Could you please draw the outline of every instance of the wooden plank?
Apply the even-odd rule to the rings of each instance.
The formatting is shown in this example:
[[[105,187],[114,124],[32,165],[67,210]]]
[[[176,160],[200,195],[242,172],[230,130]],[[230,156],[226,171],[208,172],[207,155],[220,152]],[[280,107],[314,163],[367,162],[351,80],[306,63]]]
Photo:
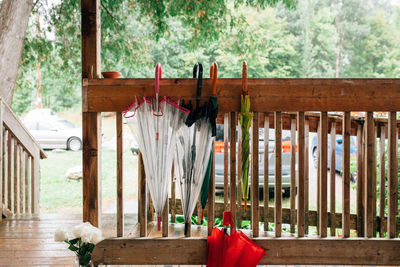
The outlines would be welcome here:
[[[252,134],[251,165],[252,169],[251,176],[251,197],[252,201],[251,205],[252,209],[252,220],[251,218],[252,226],[252,237],[259,237],[259,122],[258,124],[259,118],[259,113],[255,112],[253,113],[252,128]]]
[[[357,182],[356,187],[357,197],[356,201],[357,217],[357,233],[358,237],[360,237],[364,236],[364,218],[363,191],[364,186],[363,185],[363,162],[364,158],[363,153],[363,127],[362,125],[358,125],[357,130]]]
[[[260,261],[259,265],[326,265],[341,265],[344,263],[354,265],[370,265],[372,261],[376,265],[396,265],[400,264],[400,242],[393,239],[366,239],[358,238],[346,239],[328,238],[324,239],[316,238],[303,238],[299,239],[283,238],[255,238],[255,243],[268,252],[265,255]],[[92,259],[95,264],[112,265],[134,264],[135,265],[147,264],[156,265],[164,264],[171,265],[198,265],[205,264],[207,259],[207,242],[206,238],[180,238],[127,238],[107,239],[97,244],[92,255]],[[354,253],[354,247],[358,250],[364,253]]]
[[[317,188],[316,192],[317,198],[317,204],[316,202],[317,210],[318,218],[319,218],[320,214],[320,191],[321,169],[320,171],[321,167],[320,147],[321,131],[320,122],[318,127],[317,134],[317,141],[318,145],[317,146],[317,184],[316,188]],[[319,236],[320,232],[320,223],[319,219],[317,221],[317,233]]]
[[[30,181],[29,175],[30,173],[30,165],[29,154],[25,152],[25,175],[25,212],[26,214],[30,213]]]
[[[117,236],[122,238],[124,231],[124,216],[123,193],[123,130],[122,113],[117,111],[116,116],[116,139],[117,144],[116,145],[117,149],[116,154],[117,152],[117,178],[116,176],[117,182],[117,220]]]
[[[373,224],[373,236],[376,237],[376,233],[380,231],[378,230],[377,225],[377,218],[376,220],[377,214],[377,174],[377,162],[376,158],[377,158],[376,146],[377,132],[378,128],[377,128],[374,123],[374,127],[373,150],[373,162],[372,169],[373,173],[372,178],[373,176],[372,185],[372,197],[373,195],[372,204]]]
[[[305,217],[305,229],[304,233],[308,235],[308,228],[309,222],[308,224],[309,218],[309,154],[309,121],[307,118],[305,121],[305,134],[304,132],[305,138],[305,144],[304,142],[305,150],[305,164],[304,168],[305,174],[304,195],[305,207],[304,205],[305,213],[304,211]]]
[[[328,218],[327,211],[327,153],[328,125],[327,112],[321,112],[320,129],[320,138],[319,142],[320,152],[320,166],[321,164],[320,171],[320,211],[319,215],[320,227],[320,237],[326,237],[327,235]]]
[[[264,117],[264,188],[263,192],[264,196],[264,214],[263,218],[264,224],[264,231],[268,231],[268,227],[269,199],[269,116],[267,115],[265,116]]]
[[[304,112],[299,112],[297,116],[298,145],[298,176],[297,199],[297,225],[298,237],[303,237],[305,233],[305,174],[305,160],[309,155],[305,153],[305,119]],[[291,193],[291,194],[295,194],[295,191]],[[295,145],[292,150],[295,149]]]
[[[139,217],[140,237],[145,237],[147,232],[147,192],[146,177],[145,175],[143,159],[140,151],[138,151],[138,184],[139,188],[138,192],[139,206]]]
[[[242,187],[242,178],[241,180],[242,174],[242,168],[241,170],[242,162],[242,133],[240,125],[239,124],[238,131],[238,141],[237,162],[237,203],[236,208],[237,212],[236,221],[237,228],[241,228],[242,222],[242,213],[243,215],[242,206],[242,200],[243,196]]]
[[[7,142],[6,144],[7,136],[7,128],[6,130],[5,126],[0,134],[2,135],[2,159],[2,202],[5,206],[7,202],[6,198],[7,190],[7,185],[6,180],[7,182],[6,169],[6,160]]]
[[[275,236],[280,238],[282,229],[282,141],[281,118],[281,112],[275,112],[275,170],[275,187],[274,191],[275,203],[275,213],[274,217],[275,229]]]
[[[383,111],[400,110],[400,92],[396,89],[400,88],[400,79],[297,79],[263,78],[261,79],[248,79],[248,88],[253,112],[267,112],[280,111],[284,106],[286,111],[308,111],[313,110],[322,111],[341,110],[345,111],[360,110],[372,111],[377,110]],[[83,104],[83,111],[121,111],[127,108],[134,100],[134,96],[152,95],[154,91],[154,79],[93,79],[84,81],[87,91]],[[221,112],[240,112],[240,99],[242,84],[242,78],[218,78],[218,107]],[[160,79],[160,94],[175,97],[180,96],[187,101],[195,102],[196,94],[196,79],[176,79]],[[203,78],[203,85],[201,103],[207,102],[212,93],[212,80]]]
[[[229,117],[230,113],[225,113],[224,116],[224,197],[225,209],[229,211],[229,190],[228,186],[229,180],[229,172],[228,174],[229,168],[229,136]]]
[[[19,197],[19,192],[18,181],[19,183],[18,176],[19,173],[18,168],[18,143],[17,141],[14,137],[13,147],[14,145],[13,154],[14,154],[13,159],[13,180],[14,188],[13,195],[14,205],[13,209],[15,214],[19,213],[19,205],[18,207],[19,200],[18,195]]]
[[[386,180],[386,169],[385,164],[386,166],[385,157],[385,133],[386,131],[385,126],[380,126],[380,141],[379,139],[380,150],[379,148],[380,153],[379,157],[380,161],[379,165],[380,169],[380,177],[379,183],[380,189],[379,210],[379,215],[380,219],[385,217],[385,212]],[[379,229],[379,237],[384,237],[385,232],[384,229],[383,225],[382,220],[380,220]]]
[[[343,121],[343,150],[342,154],[343,162],[342,167],[343,165],[342,184],[342,211],[343,215],[342,232],[343,237],[350,237],[350,122],[351,124],[350,117],[350,112],[344,112]]]
[[[169,204],[168,197],[168,193],[167,196],[166,200],[162,214],[162,236],[164,237],[168,237],[168,217],[169,213],[168,204]],[[191,228],[191,224],[190,227],[188,228]]]
[[[397,209],[398,187],[398,166],[397,153],[396,130],[396,112],[389,112],[388,142],[388,204],[388,218],[387,225],[388,237],[392,238],[396,237],[396,221]]]
[[[366,237],[374,237],[373,218],[373,168],[374,158],[373,160],[374,154],[374,131],[373,112],[367,112],[366,129],[365,154],[365,175],[366,173],[365,180],[366,181],[365,188],[365,200],[366,204],[365,209],[365,229]]]
[[[35,214],[39,214],[40,210],[39,208],[40,198],[40,155],[38,151],[37,154],[32,156],[31,159],[31,213]]]
[[[4,101],[0,101],[0,156],[0,166],[2,166],[2,170],[0,172],[0,210],[3,214],[3,205],[5,202],[5,184],[4,165],[4,161],[5,159],[4,154],[5,148],[4,144],[3,137],[4,136],[3,131],[5,132],[5,130],[3,126],[3,109],[2,102]],[[0,223],[1,223],[3,219],[2,217],[4,216],[0,216]]]
[[[335,216],[335,207],[336,203],[335,199],[336,189],[336,124],[332,122],[331,126],[330,137],[330,221],[331,219],[330,233],[331,237],[336,235]]]
[[[100,226],[101,202],[101,120],[100,113],[92,112],[86,112],[87,96],[87,89],[84,85],[82,88],[82,108],[83,112],[82,116],[83,142],[83,221],[87,221],[91,223],[95,226]],[[81,17],[82,23],[81,32],[82,78],[89,78],[100,77],[101,68],[100,43],[100,0],[81,0]]]
[[[211,174],[210,179],[209,188],[207,208],[207,215],[208,235],[211,235],[212,230],[214,226],[215,211],[215,142],[213,142],[213,147],[212,154],[213,152],[212,161]]]
[[[8,209],[11,211],[13,211],[12,200],[12,135],[10,131],[8,129],[7,134],[8,132],[7,143],[7,189],[7,199]]]
[[[171,197],[172,201],[171,204],[171,222],[174,223],[175,223],[176,219],[176,185],[174,175],[174,163],[172,164],[171,175]]]
[[[24,213],[24,208],[25,202],[24,204],[25,196],[25,191],[24,184],[25,180],[24,175],[24,159],[23,150],[22,146],[18,146],[19,162],[19,198],[20,196],[19,205],[19,213]]]
[[[236,187],[236,167],[237,169],[236,162],[236,133],[237,117],[235,112],[231,112],[230,115],[229,121],[230,125],[229,124],[230,134],[230,154],[229,152],[230,158],[230,211],[235,221],[236,219],[236,194],[237,196]],[[232,224],[231,226],[231,230],[235,229],[234,228]]]
[[[290,205],[291,213],[290,232],[293,233],[295,232],[296,218],[296,163],[296,117],[292,115],[291,125],[290,136],[290,156],[291,154],[290,161]]]

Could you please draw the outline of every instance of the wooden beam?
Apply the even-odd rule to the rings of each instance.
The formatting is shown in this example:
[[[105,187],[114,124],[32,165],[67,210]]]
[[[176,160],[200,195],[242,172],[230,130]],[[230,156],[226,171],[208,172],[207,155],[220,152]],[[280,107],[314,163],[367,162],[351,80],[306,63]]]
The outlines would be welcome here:
[[[275,208],[274,214],[275,232],[275,236],[280,238],[282,229],[282,139],[281,116],[281,112],[275,112],[275,186],[274,190]]]
[[[373,112],[367,112],[366,130],[365,151],[365,204],[366,202],[365,209],[365,229],[366,237],[372,237],[375,235],[373,225],[374,216],[373,213],[373,171],[374,165],[373,167],[374,159],[374,129]]]
[[[95,226],[100,226],[101,202],[101,120],[100,113],[94,112],[87,112],[86,108],[88,91],[83,82],[82,93],[82,108],[83,112],[82,116],[83,160],[83,221],[88,221]],[[82,74],[82,78],[91,78],[100,77],[100,64],[101,60],[100,53],[100,0],[81,0],[81,36]]]
[[[398,148],[396,140],[396,126],[395,122],[396,118],[396,112],[389,112],[389,126],[388,133],[389,131],[388,150],[388,222],[387,220],[388,237],[392,238],[396,237],[396,214],[398,215],[397,207],[398,195],[398,165],[397,150]]]
[[[305,174],[305,158],[308,157],[308,154],[305,154],[305,121],[304,112],[299,112],[297,116],[298,141],[298,170],[297,205],[297,221],[298,237],[303,237],[305,233]]]
[[[322,239],[318,238],[303,238],[299,239],[287,238],[254,238],[254,242],[262,248],[266,250],[265,256],[260,261],[259,265],[340,265],[344,263],[354,265],[369,265],[372,263],[375,265],[400,265],[400,241],[392,239],[369,239],[355,238],[349,239],[327,238]],[[169,238],[126,238],[106,239],[97,244],[92,255],[92,260],[95,265],[141,265],[145,264],[158,265],[199,265],[206,264],[207,258],[207,242],[206,238],[186,238],[173,237]],[[355,247],[359,253],[354,253]]]
[[[117,178],[116,176],[117,182],[117,186],[116,190],[117,196],[117,236],[122,238],[124,230],[124,221],[123,188],[123,130],[122,113],[117,111],[116,116],[116,139],[117,145],[116,143],[117,149],[116,153],[117,155]]]
[[[248,85],[252,111],[257,112],[264,112],[281,111],[283,106],[288,111],[308,111],[313,110],[324,111],[337,110],[350,111],[354,110],[381,111],[400,110],[400,79],[298,79],[264,78],[262,79],[248,79]],[[121,111],[127,108],[134,100],[134,96],[154,95],[154,79],[95,79],[85,81],[84,85],[87,85],[87,93],[83,102],[83,111]],[[240,99],[242,83],[242,78],[219,78],[218,83],[218,107],[221,112],[240,112]],[[179,96],[186,100],[194,102],[196,95],[196,79],[160,79],[160,95]],[[203,79],[203,88],[201,102],[207,102],[212,93],[211,79]],[[88,50],[82,50],[87,54]],[[95,2],[87,0],[85,2]]]
[[[320,150],[320,210],[319,216],[320,228],[320,237],[326,237],[327,235],[328,218],[327,213],[327,198],[328,194],[327,187],[327,155],[328,127],[327,112],[321,112],[320,127],[319,152]]]
[[[350,113],[345,111],[343,121],[343,152],[342,157],[343,161],[342,165],[343,167],[342,182],[342,208],[343,216],[342,231],[343,237],[350,237],[350,122],[351,124],[350,117]]]

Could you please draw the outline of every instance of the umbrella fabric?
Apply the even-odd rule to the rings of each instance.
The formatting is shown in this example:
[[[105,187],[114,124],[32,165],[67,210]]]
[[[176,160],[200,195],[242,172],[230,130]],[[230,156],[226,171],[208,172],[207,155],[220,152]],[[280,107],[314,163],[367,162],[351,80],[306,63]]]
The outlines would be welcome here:
[[[177,134],[177,140],[175,160],[176,173],[178,177],[181,190],[182,207],[185,220],[185,235],[188,235],[188,229],[191,223],[191,218],[201,190],[209,161],[213,142],[212,133],[212,128],[206,113],[206,106],[199,106],[201,92],[202,68],[201,64],[197,63],[194,68],[193,77],[197,77],[197,70],[199,70],[199,74],[197,86],[197,94],[195,111],[191,112],[186,121],[186,126],[190,120],[190,127],[181,127]]]
[[[243,62],[243,69],[242,74],[243,80],[241,100],[241,111],[238,118],[241,127],[242,137],[241,147],[242,147],[241,155],[242,157],[241,167],[242,191],[244,202],[244,209],[247,210],[247,200],[249,197],[249,171],[250,139],[250,135],[249,130],[251,123],[253,115],[250,111],[250,100],[247,89],[247,66],[246,62]]]
[[[143,101],[139,102],[136,98],[134,102],[125,113],[125,117],[127,118],[127,122],[138,143],[142,156],[146,175],[146,179],[150,193],[159,221],[161,220],[161,214],[164,207],[168,192],[168,188],[171,177],[172,160],[171,151],[173,151],[176,145],[176,135],[180,127],[183,126],[189,111],[180,106],[178,102],[165,97],[159,102],[158,99],[158,91],[156,87],[156,97],[143,97]],[[157,64],[159,71],[157,78],[161,78],[161,66]],[[156,78],[156,86],[158,82]],[[158,226],[160,230],[160,224]]]
[[[256,267],[259,262],[265,253],[265,250],[261,248],[243,233],[233,230],[230,236],[226,233],[227,229],[222,229],[215,227],[210,235],[207,239],[207,267],[244,267],[242,266],[251,267]],[[230,223],[234,226],[234,222],[230,212],[225,211],[223,220],[225,228]]]

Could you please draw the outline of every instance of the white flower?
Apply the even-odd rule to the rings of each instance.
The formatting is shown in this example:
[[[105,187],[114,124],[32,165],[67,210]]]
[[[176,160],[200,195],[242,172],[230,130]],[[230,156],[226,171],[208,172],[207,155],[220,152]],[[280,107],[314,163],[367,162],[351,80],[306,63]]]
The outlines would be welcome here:
[[[93,227],[89,222],[84,222],[86,223],[82,223],[74,227],[72,232],[74,237],[76,238],[80,238],[82,235],[82,230],[83,232],[84,228]]]
[[[59,228],[55,231],[54,240],[57,242],[62,242],[68,240],[68,236],[66,231],[64,229],[60,228]]]
[[[83,243],[91,243],[92,234],[93,232],[92,227],[88,226],[84,226],[82,229],[81,234],[81,239]]]
[[[96,228],[92,235],[91,242],[92,243],[95,245],[101,241],[103,240],[102,234],[100,230]]]

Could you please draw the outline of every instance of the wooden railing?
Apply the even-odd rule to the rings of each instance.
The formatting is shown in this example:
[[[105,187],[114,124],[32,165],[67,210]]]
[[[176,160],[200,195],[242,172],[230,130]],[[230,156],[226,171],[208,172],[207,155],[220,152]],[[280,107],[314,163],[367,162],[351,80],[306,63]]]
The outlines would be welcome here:
[[[1,196],[0,209],[1,211],[4,204],[13,214],[35,214],[39,213],[39,167],[41,158],[46,158],[46,155],[33,137],[29,133],[22,123],[7,104],[0,98],[0,155],[1,153],[0,163],[1,168],[0,175],[0,192]]]
[[[397,141],[400,122],[396,120],[396,111],[400,109],[400,79],[249,79],[248,87],[253,112],[252,137],[251,170],[251,198],[249,210],[244,213],[240,187],[240,144],[236,153],[235,142],[241,143],[241,132],[236,142],[237,115],[240,110],[241,79],[218,79],[218,92],[219,123],[223,123],[226,148],[230,145],[230,150],[224,149],[224,203],[215,203],[215,162],[213,166],[207,211],[208,221],[213,222],[216,216],[220,217],[223,210],[229,209],[239,221],[243,219],[251,219],[251,237],[268,252],[259,264],[360,264],[391,265],[400,264],[400,249],[398,213],[397,205],[398,187]],[[152,239],[130,238],[108,239],[97,245],[94,254],[94,263],[113,264],[204,264],[206,260],[205,238],[178,238],[170,237],[166,239]],[[117,155],[118,169],[122,169],[122,138],[121,113],[133,100],[135,96],[151,95],[154,89],[154,79],[83,79],[83,111],[93,116],[102,111],[117,112]],[[282,129],[291,130],[291,185],[290,208],[282,208],[282,189],[282,150],[275,148],[275,187],[274,206],[259,205],[259,168],[258,164],[259,148],[258,131],[262,126],[266,135],[271,127],[275,129],[275,147],[282,147]],[[335,168],[330,169],[330,195],[328,191],[328,158],[335,154],[335,146],[328,152],[328,132],[334,144],[336,135],[343,134],[342,212],[336,212]],[[159,93],[194,101],[196,84],[195,79],[161,79]],[[152,219],[151,202],[148,196],[143,165],[139,156],[139,230],[141,238],[147,236],[147,221]],[[350,135],[357,136],[357,169],[356,200],[356,214],[350,214]],[[309,132],[318,132],[318,176],[316,184],[309,184]],[[168,237],[168,213],[174,218],[181,211],[172,186],[171,199],[167,203],[163,213],[162,237]],[[99,203],[98,189],[88,188],[84,193],[84,210],[88,218],[99,218],[98,209],[89,203]],[[117,174],[118,217],[117,237],[123,235],[123,216],[122,171]],[[379,179],[380,193],[387,187],[388,194],[377,195],[376,158],[376,138],[381,139],[379,163],[381,173]],[[204,79],[202,102],[208,101],[211,94],[211,80]],[[317,210],[309,210],[310,188],[316,188],[317,198]],[[94,170],[91,174],[89,164],[85,183],[95,185],[100,184]],[[98,132],[87,131],[85,135],[90,137],[93,144],[99,144]],[[97,161],[96,149],[84,146],[84,152],[93,155],[91,161]],[[389,119],[373,118],[373,111],[387,112]],[[350,111],[365,111],[365,117],[352,117]],[[282,224],[290,224],[290,235],[282,232]],[[317,235],[309,235],[310,226],[317,226]],[[358,238],[350,238],[350,229],[356,229]],[[142,256],[150,254],[146,250],[151,245],[155,252],[148,257]],[[328,111],[340,111],[343,115],[328,115]],[[273,222],[274,234],[265,232]],[[342,238],[336,237],[335,229],[341,229]],[[210,222],[207,227],[209,234],[215,225]],[[268,167],[264,168],[264,177],[268,179]],[[264,157],[264,167],[268,166],[268,157]],[[264,142],[264,151],[268,151],[268,142]],[[268,190],[264,190],[264,199],[268,199]],[[268,180],[264,179],[264,188],[268,188]],[[381,237],[387,235],[390,239],[376,238],[377,234]],[[382,144],[388,143],[387,156],[385,160],[386,147]],[[264,228],[260,230],[260,222],[264,222]],[[360,252],[355,256],[354,247]],[[228,175],[228,161],[231,169]],[[294,152],[297,145],[297,157]],[[173,247],[181,247],[174,251]]]

